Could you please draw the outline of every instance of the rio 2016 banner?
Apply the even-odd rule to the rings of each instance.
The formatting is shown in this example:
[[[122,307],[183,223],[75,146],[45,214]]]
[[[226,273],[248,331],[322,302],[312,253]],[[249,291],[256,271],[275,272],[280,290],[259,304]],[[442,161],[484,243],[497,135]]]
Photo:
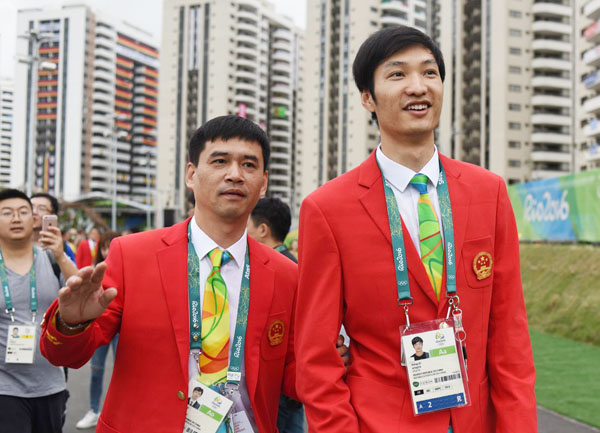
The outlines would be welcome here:
[[[578,241],[595,242],[600,242],[600,170],[593,170],[572,175],[512,185],[508,187],[509,196],[515,213],[520,240]]]

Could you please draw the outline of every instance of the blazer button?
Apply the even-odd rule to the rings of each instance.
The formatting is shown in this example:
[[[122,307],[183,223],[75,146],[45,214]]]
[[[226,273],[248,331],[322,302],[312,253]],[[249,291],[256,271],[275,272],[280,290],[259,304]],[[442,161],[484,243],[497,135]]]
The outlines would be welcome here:
[[[185,399],[185,395],[182,391],[178,391],[177,394],[177,395],[180,400],[184,400]]]

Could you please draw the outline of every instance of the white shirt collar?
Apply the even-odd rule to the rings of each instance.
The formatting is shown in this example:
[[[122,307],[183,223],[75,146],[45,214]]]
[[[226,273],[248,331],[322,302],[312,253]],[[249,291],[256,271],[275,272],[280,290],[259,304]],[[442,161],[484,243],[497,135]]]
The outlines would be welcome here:
[[[224,247],[220,246],[203,231],[198,225],[194,217],[190,220],[191,230],[191,239],[197,255],[201,261],[209,252],[218,247],[225,251]],[[226,249],[230,254],[238,267],[243,266],[247,247],[247,232],[246,229],[238,241]]]
[[[404,192],[411,180],[417,173],[411,169],[400,164],[392,160],[385,155],[381,149],[381,145],[379,145],[376,151],[376,159],[386,180],[392,184],[397,189],[401,192]],[[439,167],[439,156],[437,146],[434,146],[434,153],[431,158],[419,173],[425,174],[434,186],[437,186],[440,174]]]

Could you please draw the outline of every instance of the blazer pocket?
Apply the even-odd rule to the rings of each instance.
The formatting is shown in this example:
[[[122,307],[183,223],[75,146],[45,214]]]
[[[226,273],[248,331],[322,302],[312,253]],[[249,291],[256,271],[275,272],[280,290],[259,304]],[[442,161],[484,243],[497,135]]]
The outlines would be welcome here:
[[[462,248],[462,254],[463,266],[467,283],[471,288],[478,289],[490,286],[493,280],[493,264],[494,260],[493,253],[493,244],[491,236],[465,241]]]
[[[286,311],[269,315],[266,322],[266,327],[261,340],[261,357],[265,360],[272,360],[279,359],[285,356],[287,352],[289,332],[289,315]]]

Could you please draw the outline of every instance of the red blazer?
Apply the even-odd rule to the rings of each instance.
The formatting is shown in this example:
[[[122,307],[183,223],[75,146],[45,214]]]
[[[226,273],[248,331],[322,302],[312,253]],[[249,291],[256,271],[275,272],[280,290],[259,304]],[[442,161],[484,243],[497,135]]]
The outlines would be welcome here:
[[[300,398],[305,403],[310,432],[378,433],[385,432],[420,433],[446,433],[451,419],[456,433],[537,433],[536,404],[534,390],[535,374],[520,277],[519,248],[515,221],[503,179],[479,167],[442,157],[447,177],[453,212],[457,282],[467,337],[469,386],[472,402],[470,407],[414,416],[408,388],[406,369],[400,365],[400,326],[405,324],[404,311],[398,305],[392,246],[381,174],[373,153],[362,165],[318,189],[304,200],[300,214],[299,285],[296,320],[297,387]],[[409,310],[412,323],[445,317],[448,307],[444,288],[439,305],[411,237],[404,235],[411,293],[415,302]],[[346,373],[334,347],[342,322],[350,338],[351,365]],[[473,269],[473,259],[480,252],[489,252],[493,259],[492,275],[479,281]]]
[[[116,238],[111,245],[103,287],[117,287],[118,295],[105,312],[82,333],[72,337],[64,336],[57,331],[52,319],[43,321],[40,350],[53,364],[79,368],[89,360],[98,346],[108,344],[116,333],[120,334],[113,374],[96,432],[116,433],[155,432],[183,432],[187,403],[189,339],[187,280],[187,221],[172,227]],[[280,392],[295,398],[295,363],[293,345],[293,315],[297,281],[297,266],[279,253],[249,238],[251,296],[245,347],[245,370],[247,387],[259,431],[265,433],[275,433]],[[277,319],[284,323],[284,335],[281,344],[272,345],[268,335],[269,328]],[[46,318],[53,318],[57,305],[56,301],[46,313]],[[145,404],[138,404],[143,395]]]
[[[78,245],[76,253],[76,265],[79,270],[84,267],[93,265],[94,261],[88,238],[85,240],[81,241]],[[97,243],[95,248],[97,251],[98,245]]]

